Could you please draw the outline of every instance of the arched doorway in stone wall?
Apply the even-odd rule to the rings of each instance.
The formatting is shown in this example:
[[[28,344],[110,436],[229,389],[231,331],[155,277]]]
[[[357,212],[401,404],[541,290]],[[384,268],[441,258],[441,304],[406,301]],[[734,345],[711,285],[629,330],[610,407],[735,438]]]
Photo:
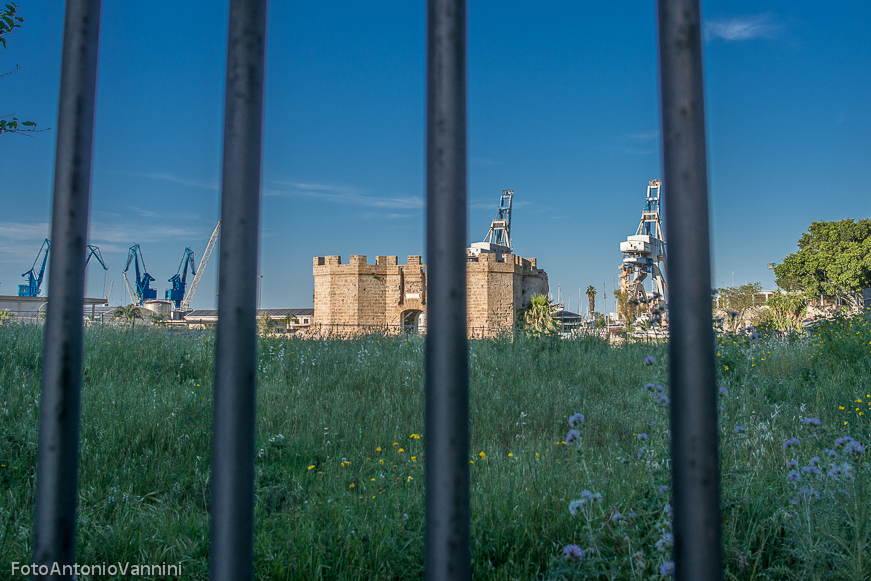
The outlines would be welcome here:
[[[416,309],[401,311],[401,321],[403,332],[411,334],[418,334],[425,331],[426,325],[426,314],[424,311]]]

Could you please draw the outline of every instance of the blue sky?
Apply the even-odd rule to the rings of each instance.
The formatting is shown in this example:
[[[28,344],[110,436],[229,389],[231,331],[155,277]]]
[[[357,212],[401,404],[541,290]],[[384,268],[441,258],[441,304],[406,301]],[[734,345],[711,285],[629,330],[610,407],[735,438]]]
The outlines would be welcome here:
[[[619,242],[636,230],[648,179],[661,177],[654,2],[550,2],[544,11],[513,1],[469,3],[469,241],[485,236],[503,188],[515,190],[513,237],[516,254],[536,258],[549,275],[552,289],[577,308],[578,287],[606,287],[609,301],[620,261]],[[424,253],[425,4],[421,0],[376,2],[270,2],[264,143],[261,261],[263,307],[303,307],[312,305],[311,257],[329,254],[404,255]],[[828,6],[805,1],[704,2],[707,112],[715,285],[757,281],[774,286],[767,263],[782,261],[812,221],[871,217],[871,34],[871,4],[855,0]],[[87,296],[102,296],[114,279],[113,304],[121,303],[127,247],[138,242],[161,298],[188,245],[199,255],[218,219],[227,2],[190,0],[161,10],[148,3],[104,2],[93,171],[90,242],[100,247],[110,271],[89,265]],[[31,138],[5,134],[0,141],[0,294],[15,294],[48,231],[55,137],[51,130]],[[8,37],[8,49],[0,54],[0,74],[21,65],[21,69],[0,79],[0,113],[55,127],[63,11],[61,2],[18,1],[24,26]],[[217,262],[212,260],[194,301],[194,308],[215,308]]]

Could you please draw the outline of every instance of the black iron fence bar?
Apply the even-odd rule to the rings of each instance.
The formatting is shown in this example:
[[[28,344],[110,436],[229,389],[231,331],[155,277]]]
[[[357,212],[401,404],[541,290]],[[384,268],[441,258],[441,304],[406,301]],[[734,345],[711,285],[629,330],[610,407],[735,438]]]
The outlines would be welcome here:
[[[671,280],[669,357],[671,394],[672,468],[676,578],[680,580],[722,580],[716,385],[714,338],[711,320],[711,267],[710,254],[700,9],[698,0],[659,0],[658,8],[662,123],[666,223],[669,245],[669,275]]]
[[[38,448],[33,563],[39,567],[34,578],[45,578],[55,563],[59,566],[74,565],[82,361],[84,338],[82,310],[85,280],[85,249],[87,236],[101,0],[68,0],[66,7],[61,72],[52,216],[49,297],[44,335]]]
[[[425,577],[429,581],[470,579],[469,413],[466,297],[467,136],[466,119],[466,0],[428,0],[427,41],[426,242],[428,269],[428,309],[425,364],[426,489],[425,494]]]
[[[267,0],[230,0],[227,75],[224,126],[218,321],[216,333],[212,453],[210,579],[223,581],[245,581],[253,578],[254,473],[257,351],[256,291],[258,255],[266,14]]]

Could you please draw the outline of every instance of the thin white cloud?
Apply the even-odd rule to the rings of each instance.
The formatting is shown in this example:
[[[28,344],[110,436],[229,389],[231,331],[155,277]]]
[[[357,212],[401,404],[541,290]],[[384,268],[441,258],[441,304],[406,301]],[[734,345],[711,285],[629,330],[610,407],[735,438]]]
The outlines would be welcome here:
[[[403,209],[421,209],[424,205],[422,198],[413,196],[403,197],[379,197],[364,195],[357,188],[342,186],[274,180],[269,183],[283,189],[264,189],[264,196],[301,196],[341,203],[367,207]]]
[[[168,213],[164,211],[154,211],[132,206],[129,206],[131,210],[144,217],[157,218],[164,220],[168,218],[172,219],[193,220],[199,220],[201,215],[191,212],[182,212],[180,213],[176,212]]]
[[[151,242],[169,239],[199,240],[203,235],[203,229],[191,226],[183,227],[164,225],[150,225],[138,223],[119,224],[115,223],[95,222],[91,224],[89,242],[100,245],[105,244],[131,245],[135,243]]]
[[[624,139],[631,142],[642,143],[652,141],[659,138],[659,132],[654,130],[655,131],[644,131],[626,135]]]
[[[164,181],[206,189],[215,190],[219,190],[219,184],[217,180],[198,180],[179,177],[174,174],[165,172],[136,172],[132,173],[121,173],[121,175],[126,175]]]
[[[47,222],[34,222],[30,223],[16,222],[0,222],[0,238],[7,238],[15,240],[37,240],[44,239],[50,235],[50,224]]]
[[[728,42],[742,41],[763,38],[773,38],[781,31],[782,27],[770,14],[755,15],[707,20],[705,26],[705,35],[707,40],[722,39]]]

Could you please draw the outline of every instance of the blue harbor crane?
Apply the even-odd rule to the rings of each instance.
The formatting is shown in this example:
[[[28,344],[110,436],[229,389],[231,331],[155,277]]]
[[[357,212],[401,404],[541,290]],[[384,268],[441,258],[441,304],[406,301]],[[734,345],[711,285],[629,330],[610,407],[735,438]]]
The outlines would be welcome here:
[[[18,296],[25,297],[37,297],[40,292],[40,288],[43,281],[44,274],[51,245],[50,240],[46,238],[43,243],[39,251],[31,269],[21,276],[27,278],[27,284],[19,285],[19,289]],[[35,271],[36,267],[40,260],[42,256],[41,265],[37,274]]]
[[[138,305],[142,305],[144,301],[156,299],[157,293],[156,289],[150,288],[150,282],[156,280],[147,272],[139,244],[134,244],[129,250],[126,266],[122,274],[131,297],[131,302]],[[130,267],[132,262],[135,268],[136,282],[135,292],[131,287],[126,274]],[[142,263],[141,274],[140,273],[140,262]]]
[[[185,294],[186,286],[186,277],[189,266],[193,275],[197,275],[195,267],[194,253],[188,246],[185,250],[177,273],[167,281],[172,282],[172,289],[165,291],[165,299],[173,301],[175,308],[180,309]]]
[[[87,244],[88,253],[86,259],[85,265],[87,268],[87,265],[92,256],[96,258],[103,268],[105,272],[109,270],[102,259],[101,253],[98,246]]]

